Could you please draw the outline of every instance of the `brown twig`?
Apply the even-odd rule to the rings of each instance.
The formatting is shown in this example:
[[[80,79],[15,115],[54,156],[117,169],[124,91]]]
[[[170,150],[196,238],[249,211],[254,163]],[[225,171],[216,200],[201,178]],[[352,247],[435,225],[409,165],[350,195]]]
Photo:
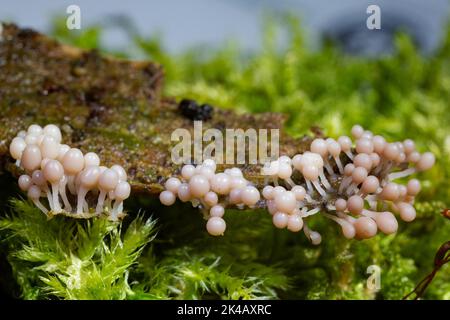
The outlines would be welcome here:
[[[434,267],[430,274],[429,274],[423,279],[419,283],[414,289],[414,290],[403,297],[403,301],[404,300],[408,299],[411,295],[415,294],[414,300],[417,300],[422,297],[425,291],[430,284],[434,278],[436,274],[441,268],[444,265],[450,261],[450,240],[442,244],[435,255],[434,263]],[[445,218],[450,219],[450,209],[443,209],[442,214]]]

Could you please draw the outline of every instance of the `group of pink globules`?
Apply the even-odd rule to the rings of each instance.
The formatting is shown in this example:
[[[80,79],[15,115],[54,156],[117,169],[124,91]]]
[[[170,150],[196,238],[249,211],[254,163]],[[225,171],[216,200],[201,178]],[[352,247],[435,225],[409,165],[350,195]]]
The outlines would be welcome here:
[[[215,160],[208,159],[196,166],[189,164],[182,166],[180,177],[170,177],[165,184],[165,189],[160,195],[161,203],[168,206],[173,205],[177,198],[183,202],[191,202],[193,206],[202,208],[208,217],[206,228],[209,233],[216,236],[224,234],[226,227],[224,217],[226,207],[246,208],[265,207],[272,214],[273,224],[278,228],[286,228],[293,232],[303,231],[308,239],[314,244],[320,244],[321,234],[309,228],[305,220],[318,213],[338,224],[346,238],[366,239],[375,236],[380,231],[386,234],[395,233],[399,227],[395,214],[408,223],[416,218],[416,212],[413,206],[415,197],[422,187],[417,179],[412,179],[401,185],[393,181],[430,168],[434,165],[435,157],[430,151],[421,154],[417,151],[414,142],[409,139],[399,142],[387,142],[385,138],[355,125],[351,131],[354,140],[344,135],[335,140],[331,138],[325,139],[317,138],[312,141],[309,151],[289,157],[285,155],[264,165],[260,173],[266,177],[265,185],[261,191],[245,178],[240,168],[229,168],[217,173]]]

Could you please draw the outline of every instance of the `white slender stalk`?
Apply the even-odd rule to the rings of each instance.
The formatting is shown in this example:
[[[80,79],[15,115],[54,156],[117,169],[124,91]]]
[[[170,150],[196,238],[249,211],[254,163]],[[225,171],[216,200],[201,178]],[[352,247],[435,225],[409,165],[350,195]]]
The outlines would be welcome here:
[[[295,186],[295,184],[291,178],[286,178],[288,179],[284,179],[291,188]]]
[[[327,190],[332,190],[331,184],[329,182],[323,172],[323,170],[322,170],[319,175],[320,179],[320,180],[324,186]]]
[[[331,166],[328,161],[329,160],[324,160],[324,166],[329,174],[333,176],[335,175],[335,174]]]
[[[274,186],[279,186],[278,180],[276,176],[273,176],[272,179]]]
[[[416,171],[416,169],[414,168],[410,168],[403,170],[404,171],[390,173],[388,176],[388,180],[390,180],[390,181],[398,179],[409,176],[410,175],[415,173]]]
[[[44,214],[48,215],[48,211],[49,212],[45,206],[39,201],[41,200],[32,200],[36,207],[40,209]]]
[[[104,191],[100,191],[100,192],[96,208],[96,214],[98,215],[102,213],[103,211],[103,205],[105,200],[106,194],[106,192]]]
[[[353,155],[351,151],[345,151],[344,153],[346,154],[349,159],[353,161],[354,156]]]
[[[52,200],[53,206],[55,213],[60,213],[62,210],[59,200],[59,187],[58,183],[53,183],[52,186]]]
[[[347,213],[337,211],[336,214],[341,218],[349,222],[349,223],[353,223],[356,219],[346,214]]]
[[[320,208],[318,207],[315,208],[310,210],[305,213],[303,217],[306,217],[314,215],[320,211]]]
[[[338,192],[341,193],[343,192],[346,187],[347,189],[348,184],[352,181],[352,177],[350,176],[348,177],[346,177],[341,180],[341,182]]]
[[[76,195],[75,178],[76,177],[72,175],[68,175],[67,178],[67,185],[69,190],[71,194]]]
[[[313,180],[315,181],[312,181],[312,183],[321,196],[325,198],[327,197],[327,194],[324,189],[320,186],[320,184],[317,180]]]
[[[66,190],[67,178],[65,177],[62,178],[59,185],[59,194],[60,194],[64,204],[64,211],[69,212],[73,211],[72,210],[72,207],[69,202],[66,194]]]
[[[341,159],[337,156],[335,157],[333,157],[335,161],[338,168],[340,174],[343,174],[344,170],[342,163],[340,160]]]
[[[309,180],[305,179],[307,187],[307,192],[310,196],[313,190],[311,183]]]
[[[53,197],[51,192],[49,188],[46,186],[44,186],[44,188],[46,195],[50,208],[51,211],[54,211],[53,201]]]
[[[77,209],[76,213],[79,214],[83,213],[85,202],[85,197],[88,191],[86,188],[79,188],[78,192],[77,201]]]

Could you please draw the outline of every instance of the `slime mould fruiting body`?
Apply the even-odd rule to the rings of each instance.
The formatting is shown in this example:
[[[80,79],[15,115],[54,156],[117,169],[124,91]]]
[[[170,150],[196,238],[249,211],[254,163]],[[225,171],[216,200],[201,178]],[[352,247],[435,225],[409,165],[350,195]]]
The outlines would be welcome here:
[[[90,208],[94,207],[86,198],[89,192],[95,200],[95,212],[91,215],[99,215],[106,212],[111,220],[116,220],[123,215],[123,201],[129,197],[131,188],[127,180],[127,175],[124,169],[119,165],[114,165],[109,168],[100,165],[100,159],[96,153],[92,152],[84,154],[78,149],[61,143],[62,136],[60,130],[57,126],[50,124],[43,128],[38,125],[34,124],[29,126],[27,131],[20,131],[10,144],[10,154],[16,161],[16,165],[26,172],[17,179],[19,186],[42,212],[48,215],[65,213],[70,216],[83,217],[90,216]],[[48,208],[41,202],[40,198],[46,198]]]
[[[223,172],[216,172],[216,164],[212,159],[208,159],[195,167],[189,164],[182,167],[180,178],[172,177],[165,182],[165,190],[160,195],[160,201],[165,205],[173,205],[177,198],[184,202],[190,201],[193,206],[203,209],[208,219],[206,226],[208,232],[212,235],[224,235],[226,224],[223,218],[226,207],[257,207],[265,206],[272,216],[274,226],[281,229],[286,228],[293,232],[303,231],[308,239],[314,244],[320,244],[323,236],[309,228],[306,221],[309,217],[319,213],[338,224],[345,238],[367,239],[373,237],[379,232],[390,234],[397,232],[398,224],[395,213],[404,221],[409,222],[415,219],[414,199],[421,187],[418,179],[411,179],[404,185],[393,181],[430,168],[434,165],[435,157],[430,151],[421,154],[416,150],[414,142],[409,139],[399,142],[387,142],[384,137],[365,130],[358,124],[351,129],[354,142],[347,136],[341,136],[336,140],[329,138],[325,140],[320,138],[313,140],[308,151],[290,157],[284,155],[262,167],[262,173],[266,178],[265,185],[260,191],[246,179],[239,168],[227,169]]]

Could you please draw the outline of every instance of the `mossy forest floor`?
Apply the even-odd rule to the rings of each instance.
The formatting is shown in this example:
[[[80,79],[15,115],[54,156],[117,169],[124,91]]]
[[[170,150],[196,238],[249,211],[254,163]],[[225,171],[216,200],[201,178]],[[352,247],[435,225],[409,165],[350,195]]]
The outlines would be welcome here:
[[[263,49],[254,55],[242,56],[237,45],[227,44],[217,50],[193,49],[178,55],[167,54],[161,41],[157,38],[134,35],[135,51],[163,65],[165,72],[165,95],[177,98],[191,98],[225,108],[254,113],[269,111],[283,113],[290,116],[285,128],[292,136],[307,134],[312,126],[319,126],[329,137],[347,133],[355,122],[392,139],[414,138],[420,151],[430,150],[437,156],[437,162],[433,169],[419,176],[424,188],[416,205],[418,217],[412,224],[400,224],[399,232],[394,236],[379,235],[369,241],[348,241],[343,238],[338,227],[319,215],[313,220],[313,227],[323,234],[321,246],[313,246],[301,235],[273,228],[268,213],[261,211],[227,211],[227,231],[225,237],[217,238],[207,236],[201,214],[186,205],[179,204],[170,208],[161,207],[156,198],[141,196],[131,198],[126,205],[130,215],[120,224],[98,219],[82,221],[59,216],[49,220],[21,197],[11,176],[7,174],[0,176],[0,203],[2,210],[0,222],[0,287],[4,294],[25,299],[208,299],[212,298],[235,299],[273,298],[290,299],[402,299],[433,267],[434,254],[441,244],[450,239],[450,222],[439,213],[450,204],[450,27],[440,48],[430,56],[422,57],[406,35],[397,34],[395,54],[374,59],[347,56],[331,45],[326,45],[319,51],[309,51],[297,20],[289,17],[280,21],[274,20],[266,24]],[[74,35],[67,32],[62,23],[56,23],[52,34],[64,42],[86,49],[96,48],[106,53],[99,41],[102,29],[94,26]],[[441,269],[425,294],[425,299],[450,299],[450,265]],[[367,267],[377,264],[381,269],[381,290],[375,293],[367,289]],[[276,46],[277,33],[283,29],[289,36],[288,46],[282,50]],[[126,52],[107,52],[115,55],[133,57]]]

